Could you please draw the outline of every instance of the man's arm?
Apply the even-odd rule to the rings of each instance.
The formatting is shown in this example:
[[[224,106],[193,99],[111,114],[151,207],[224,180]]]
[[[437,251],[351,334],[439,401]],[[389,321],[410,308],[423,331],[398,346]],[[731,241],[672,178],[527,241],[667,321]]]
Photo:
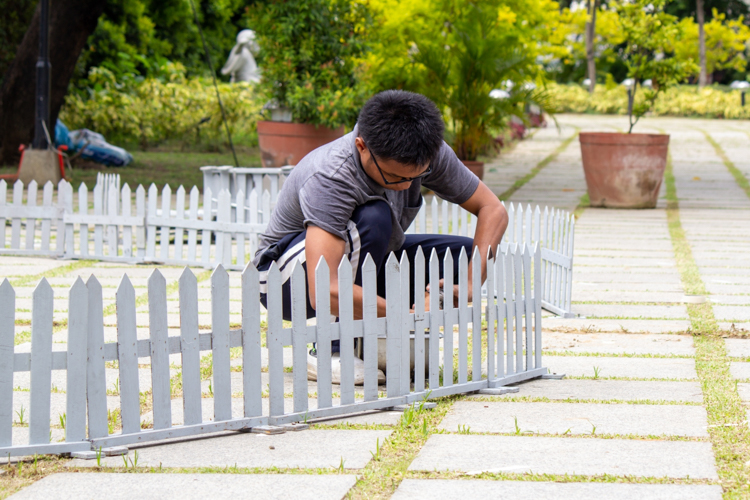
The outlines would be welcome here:
[[[479,248],[482,268],[481,272],[482,282],[486,279],[487,268],[486,264],[488,249],[492,249],[494,254],[508,225],[508,215],[505,208],[497,197],[484,183],[480,182],[475,193],[460,206],[477,217],[476,229],[472,248]],[[471,255],[470,255],[468,276],[469,282],[469,294],[471,298],[472,268]]]
[[[338,316],[339,302],[338,266],[344,256],[346,244],[344,240],[314,225],[308,225],[305,244],[310,305],[316,309],[315,277],[315,270],[321,257],[324,257],[330,270],[330,285],[331,315]],[[354,319],[363,319],[362,305],[363,288],[353,284]],[[385,317],[385,299],[378,297],[377,302],[378,317]]]

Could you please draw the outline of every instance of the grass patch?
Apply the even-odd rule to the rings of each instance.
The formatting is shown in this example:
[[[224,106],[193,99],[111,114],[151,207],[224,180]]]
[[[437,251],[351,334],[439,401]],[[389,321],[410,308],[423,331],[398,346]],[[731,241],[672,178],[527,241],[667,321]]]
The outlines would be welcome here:
[[[739,187],[744,191],[746,195],[750,198],[750,182],[728,157],[721,147],[711,136],[708,132],[701,130],[707,140],[713,147],[716,153],[722,160],[724,164],[734,178]]]
[[[133,191],[141,184],[146,188],[153,182],[160,189],[166,184],[170,184],[174,192],[180,184],[190,190],[195,184],[202,192],[203,178],[200,167],[205,166],[235,165],[231,152],[214,153],[210,152],[153,151],[131,151],[135,161],[126,167],[106,167],[92,163],[80,163],[65,171],[76,192],[82,182],[86,183],[91,192],[96,182],[96,177],[99,172],[120,174],[122,183],[128,183]],[[244,167],[261,167],[259,150],[255,148],[237,147],[237,154],[240,165]],[[18,166],[0,167],[0,174],[15,174]]]
[[[711,302],[701,304],[687,304],[696,351],[696,369],[702,388],[708,417],[709,431],[715,457],[717,469],[726,498],[747,497],[750,483],[750,470],[745,465],[750,459],[750,434],[746,425],[747,415],[737,392],[737,386],[729,371],[730,362],[713,311]],[[665,175],[668,225],[675,256],[685,293],[705,295],[706,289],[693,256],[691,247],[681,223],[671,155],[668,159]],[[708,141],[713,144],[719,155],[720,147],[704,132]],[[719,156],[729,163],[722,151]]]
[[[498,198],[502,201],[508,200],[512,195],[532,179],[561,153],[578,137],[579,130],[576,126],[576,131],[572,136],[565,140],[550,154],[542,160],[523,177],[515,181],[513,185],[498,196]]]
[[[38,283],[43,277],[48,279],[63,276],[67,276],[71,273],[79,269],[89,267],[96,263],[96,261],[88,260],[76,260],[78,261],[73,261],[66,265],[62,266],[33,275],[24,276],[10,281],[12,286],[17,287],[25,286]]]

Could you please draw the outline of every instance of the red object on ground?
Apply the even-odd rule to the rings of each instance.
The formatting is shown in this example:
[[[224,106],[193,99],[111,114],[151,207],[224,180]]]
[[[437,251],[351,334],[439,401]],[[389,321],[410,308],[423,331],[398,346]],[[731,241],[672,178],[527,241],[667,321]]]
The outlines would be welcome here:
[[[267,168],[281,167],[287,165],[295,165],[306,155],[317,148],[344,136],[344,126],[333,129],[306,124],[284,122],[258,121],[257,126],[258,137],[263,166]]]
[[[666,165],[669,140],[669,135],[582,132],[579,136],[584,170],[591,206],[596,207],[623,208],[655,208]]]

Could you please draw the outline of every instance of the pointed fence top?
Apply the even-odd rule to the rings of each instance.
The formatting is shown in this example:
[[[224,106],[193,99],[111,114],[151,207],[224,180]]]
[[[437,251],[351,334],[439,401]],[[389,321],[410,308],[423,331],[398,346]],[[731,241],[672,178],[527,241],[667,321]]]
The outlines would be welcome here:
[[[396,257],[394,252],[391,252],[386,262],[386,269],[394,269],[397,271],[400,269],[398,260]]]
[[[43,277],[35,288],[33,292],[33,296],[35,297],[40,294],[52,294],[52,290],[51,286],[47,280],[47,279]]]
[[[92,289],[90,290],[97,289],[101,290],[101,285],[99,281],[94,274],[91,274],[87,280],[86,283],[87,288]]]
[[[134,293],[134,288],[127,274],[123,274],[123,275],[117,289],[116,294],[118,297],[121,293],[130,292]]]
[[[211,275],[211,279],[212,283],[219,279],[229,278],[228,277],[228,273],[221,263],[219,263],[215,268],[212,273]]]
[[[0,282],[0,294],[4,294],[3,295],[11,293],[11,294],[15,295],[14,289],[7,278],[4,278],[2,282],[1,284]]]
[[[367,253],[367,254],[364,261],[363,267],[363,271],[367,272],[370,271],[376,271],[376,266],[374,261],[370,253]]]
[[[324,256],[321,255],[318,262],[316,266],[316,273],[321,272],[328,272],[329,268],[327,262],[324,257]]]
[[[153,284],[160,282],[165,283],[166,283],[166,279],[165,278],[158,268],[155,268],[152,272],[148,279],[148,283],[149,287]]]
[[[87,287],[83,280],[79,275],[71,287],[69,292],[71,295],[75,293],[81,293],[81,290],[86,290],[87,292]]]
[[[351,263],[346,255],[344,255],[341,260],[339,264],[338,269],[339,274],[346,273],[351,274],[352,272],[352,267]]]
[[[180,285],[185,284],[193,283],[197,283],[197,278],[188,266],[185,266],[180,276],[179,281]]]
[[[247,273],[257,273],[257,269],[254,265],[252,261],[249,261],[245,266],[245,267],[242,272],[242,275],[245,275]]]

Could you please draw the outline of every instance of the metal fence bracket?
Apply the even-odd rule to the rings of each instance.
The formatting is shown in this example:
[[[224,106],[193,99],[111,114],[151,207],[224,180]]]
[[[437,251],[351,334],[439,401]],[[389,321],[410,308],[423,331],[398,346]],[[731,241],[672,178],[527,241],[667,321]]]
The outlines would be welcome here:
[[[255,433],[269,435],[284,434],[289,429],[284,426],[279,426],[266,425],[262,426],[251,427],[250,433]]]

